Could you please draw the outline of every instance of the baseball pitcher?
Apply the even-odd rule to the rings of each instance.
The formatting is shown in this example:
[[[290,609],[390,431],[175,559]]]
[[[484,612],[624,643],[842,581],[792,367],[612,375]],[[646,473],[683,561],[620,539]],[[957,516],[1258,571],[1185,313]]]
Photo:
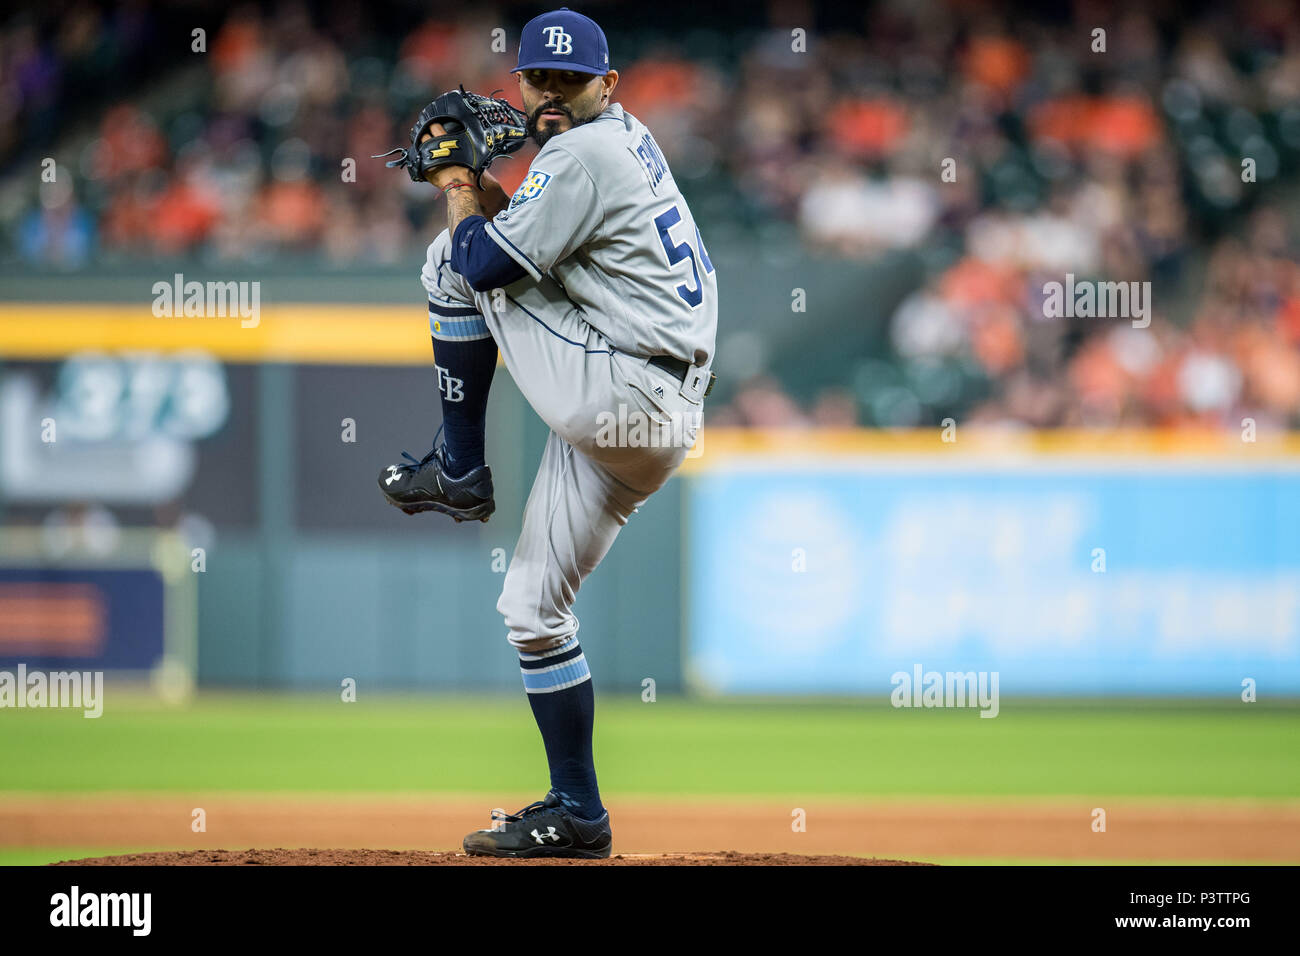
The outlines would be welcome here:
[[[711,388],[718,300],[715,273],[696,223],[650,130],[611,99],[620,76],[610,68],[607,40],[595,21],[565,8],[535,18],[524,27],[515,71],[523,108],[461,90],[443,94],[420,113],[409,146],[391,163],[445,191],[448,227],[430,244],[423,272],[444,422],[428,455],[386,467],[377,481],[388,501],[409,513],[433,510],[456,518],[487,520],[494,510],[492,477],[484,456],[485,408],[499,350],[506,369],[550,430],[498,605],[519,656],[522,680],[547,752],[551,787],[545,798],[513,814],[493,813],[493,827],[465,837],[466,853],[507,857],[558,856],[605,858],[611,854],[612,829],[598,790],[592,748],[594,693],[573,610],[575,595],[636,509],[667,481],[696,440],[705,396]],[[528,135],[541,147],[520,187],[510,198],[486,169],[493,159],[520,147]]]

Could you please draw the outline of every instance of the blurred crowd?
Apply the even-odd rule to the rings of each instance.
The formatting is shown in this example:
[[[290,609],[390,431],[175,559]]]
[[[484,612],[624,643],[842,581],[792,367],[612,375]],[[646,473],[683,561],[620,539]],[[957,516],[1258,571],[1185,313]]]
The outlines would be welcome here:
[[[1300,197],[1293,183],[1300,164],[1300,4],[1262,2],[1177,11],[1183,22],[1158,24],[1137,5],[1112,17],[1084,4],[1054,23],[933,16],[933,5],[881,15],[864,37],[837,36],[815,61],[790,60],[771,42],[748,59],[741,113],[757,120],[751,154],[736,160],[737,175],[756,181],[747,191],[797,221],[806,243],[847,257],[870,258],[890,249],[910,248],[925,256],[927,279],[888,317],[888,351],[859,361],[852,376],[801,405],[769,374],[751,380],[711,422],[798,427],[813,424],[928,425],[951,415],[967,423],[1035,426],[1239,426],[1245,417],[1264,427],[1300,427]],[[1155,309],[1146,328],[1118,319],[1047,317],[1043,286],[1069,273],[1081,280],[1149,282]]]
[[[622,75],[616,98],[653,129],[701,223],[730,219],[743,231],[784,223],[807,249],[851,263],[907,251],[924,261],[924,281],[889,314],[844,317],[888,324],[879,354],[863,355],[807,402],[797,401],[778,368],[725,390],[709,422],[798,427],[816,424],[927,425],[945,418],[1038,426],[1219,425],[1245,418],[1300,428],[1300,274],[1295,173],[1300,167],[1300,6],[1288,0],[1176,6],[1078,4],[1045,15],[1032,6],[921,1],[872,5],[855,26],[820,30],[808,4],[754,9],[752,31],[699,28],[677,45],[661,34],[638,43],[611,7],[589,10],[606,24]],[[512,89],[513,45],[494,51],[491,31],[519,16],[481,12],[392,27],[360,5],[286,2],[232,7],[207,38],[203,56],[178,57],[168,80],[104,102],[63,145],[75,149],[72,171],[1,207],[10,260],[67,268],[160,256],[194,256],[210,262],[253,263],[302,255],[325,270],[404,263],[443,213],[435,195],[369,158],[404,141],[406,120],[436,91],[461,83],[474,90]],[[0,154],[12,159],[33,136],[65,116],[68,80],[131,61],[139,36],[157,36],[147,4],[110,16],[85,3],[52,30],[17,16],[0,31]],[[1151,282],[1155,307],[1146,329],[1121,320],[1046,318],[1042,287],[1068,273],[1087,280]],[[527,167],[529,152],[494,169],[511,191]]]

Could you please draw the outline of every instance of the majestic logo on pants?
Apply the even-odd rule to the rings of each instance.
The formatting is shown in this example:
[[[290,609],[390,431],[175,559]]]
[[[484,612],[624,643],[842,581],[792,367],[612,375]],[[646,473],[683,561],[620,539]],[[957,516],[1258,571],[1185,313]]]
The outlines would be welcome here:
[[[451,377],[445,368],[435,365],[438,378],[438,388],[445,399],[450,402],[459,402],[463,400],[463,379]]]
[[[566,55],[572,53],[572,37],[560,26],[547,26],[542,29],[547,36],[546,47],[559,55]]]

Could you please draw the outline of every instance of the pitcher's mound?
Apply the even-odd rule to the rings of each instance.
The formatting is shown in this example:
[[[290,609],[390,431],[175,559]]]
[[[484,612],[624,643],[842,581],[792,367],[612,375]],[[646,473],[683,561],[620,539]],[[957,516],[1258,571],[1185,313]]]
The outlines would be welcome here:
[[[276,849],[174,851],[132,854],[65,861],[51,865],[154,866],[163,865],[390,865],[405,866],[486,865],[582,865],[707,866],[722,865],[745,866],[823,865],[932,865],[904,861],[831,855],[811,856],[780,853],[742,853],[731,851],[703,853],[621,854],[606,860],[585,860],[549,858],[520,860],[470,856],[457,852],[437,852],[412,850],[330,849]]]

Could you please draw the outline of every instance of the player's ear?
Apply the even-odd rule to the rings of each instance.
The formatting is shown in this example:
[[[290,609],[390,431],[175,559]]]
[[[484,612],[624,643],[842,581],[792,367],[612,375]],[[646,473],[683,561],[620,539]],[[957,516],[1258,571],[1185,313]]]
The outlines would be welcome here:
[[[601,77],[602,87],[602,95],[606,100],[611,96],[618,81],[620,75],[614,70],[610,70]]]

